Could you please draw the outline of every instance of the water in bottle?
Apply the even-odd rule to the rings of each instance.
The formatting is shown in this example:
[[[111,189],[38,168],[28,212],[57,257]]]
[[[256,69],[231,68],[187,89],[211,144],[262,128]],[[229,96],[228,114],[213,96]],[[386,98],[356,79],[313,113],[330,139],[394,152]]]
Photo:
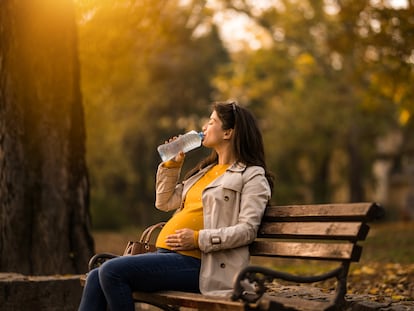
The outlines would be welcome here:
[[[175,157],[178,153],[182,151],[185,153],[189,151],[197,148],[201,146],[201,144],[203,137],[203,133],[192,130],[192,131],[180,136],[173,141],[160,145],[157,149],[161,157],[164,162],[169,160]]]

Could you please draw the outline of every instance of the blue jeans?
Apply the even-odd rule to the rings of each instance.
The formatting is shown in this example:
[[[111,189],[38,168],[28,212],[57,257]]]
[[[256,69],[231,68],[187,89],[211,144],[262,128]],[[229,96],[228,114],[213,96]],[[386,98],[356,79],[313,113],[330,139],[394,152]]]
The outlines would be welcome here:
[[[95,310],[106,311],[107,307],[113,311],[131,311],[135,310],[132,295],[132,291],[142,291],[177,290],[191,292],[199,292],[199,275],[201,262],[199,259],[183,255],[164,249],[160,249],[156,252],[130,256],[123,256],[112,259],[106,262],[101,266],[89,272],[86,282],[79,308],[79,311],[93,311]]]

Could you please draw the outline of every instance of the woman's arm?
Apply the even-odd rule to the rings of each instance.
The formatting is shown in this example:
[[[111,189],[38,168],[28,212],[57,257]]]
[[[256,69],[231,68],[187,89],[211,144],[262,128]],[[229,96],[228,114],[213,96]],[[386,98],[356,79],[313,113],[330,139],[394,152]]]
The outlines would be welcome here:
[[[183,184],[179,183],[178,182],[182,166],[182,162],[177,164],[166,162],[160,164],[157,171],[156,178],[156,194],[155,207],[160,210],[165,211],[170,211],[179,208],[181,204]]]
[[[224,204],[232,204],[230,208],[234,209],[234,223],[229,223],[227,226],[222,223],[216,228],[205,228],[199,232],[199,248],[204,252],[208,252],[239,247],[250,244],[256,237],[258,228],[271,195],[271,191],[263,169],[256,167],[249,167],[242,175],[242,184],[239,203],[227,201],[221,206],[216,207],[210,217],[224,219],[229,216]],[[212,219],[211,224],[215,220]],[[220,215],[215,215],[217,213]]]

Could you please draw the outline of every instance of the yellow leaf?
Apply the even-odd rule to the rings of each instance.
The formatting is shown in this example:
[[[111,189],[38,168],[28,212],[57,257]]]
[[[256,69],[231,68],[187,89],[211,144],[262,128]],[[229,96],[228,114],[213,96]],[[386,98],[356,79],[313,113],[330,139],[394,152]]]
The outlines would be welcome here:
[[[363,266],[361,270],[361,272],[365,274],[372,275],[376,274],[377,272],[376,270],[367,266]]]

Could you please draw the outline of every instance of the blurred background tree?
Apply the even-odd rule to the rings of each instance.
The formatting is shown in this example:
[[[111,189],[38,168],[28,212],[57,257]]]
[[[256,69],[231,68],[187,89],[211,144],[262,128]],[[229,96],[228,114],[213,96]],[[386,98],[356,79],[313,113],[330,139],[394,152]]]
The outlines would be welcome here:
[[[245,50],[241,51],[227,74],[220,80],[223,93],[239,98],[244,98],[246,103],[253,106],[264,105],[264,119],[269,126],[267,133],[274,141],[284,143],[268,145],[272,166],[281,180],[275,198],[285,203],[296,201],[326,202],[332,200],[357,201],[372,199],[375,186],[372,173],[372,166],[378,154],[376,147],[377,139],[396,129],[405,133],[404,141],[409,141],[411,124],[413,89],[406,81],[413,81],[413,44],[410,38],[414,27],[413,19],[407,16],[413,13],[413,6],[407,2],[405,8],[396,8],[379,1],[322,1],[277,1],[278,5],[269,6],[262,10],[254,10],[254,2],[244,1],[225,2],[228,9],[247,15],[268,32],[270,40],[269,48],[253,51],[247,56]],[[402,93],[396,99],[396,89]]]
[[[277,177],[274,201],[280,204],[312,202],[380,200],[390,205],[379,184],[388,184],[392,173],[409,171],[411,166],[407,164],[412,157],[413,115],[413,78],[414,50],[412,37],[414,29],[413,4],[408,1],[344,1],[336,0],[298,1],[289,0],[259,1],[201,1],[197,0],[177,1],[78,1],[79,48],[82,67],[82,88],[86,113],[88,162],[91,178],[91,204],[95,228],[117,228],[127,225],[145,225],[165,217],[154,210],[154,174],[159,160],[155,147],[171,136],[195,128],[200,128],[211,101],[233,98],[254,111],[259,118],[264,131],[268,162]],[[398,141],[392,149],[380,145],[392,133],[397,133]],[[206,150],[200,150],[189,154],[187,166],[192,165]],[[385,171],[380,177],[375,170],[376,164],[381,164],[380,171]],[[406,187],[404,196],[414,190]],[[406,177],[406,185],[411,182],[411,175]]]
[[[188,130],[201,127],[201,118],[206,116],[213,92],[210,81],[219,65],[229,59],[218,35],[217,26],[203,24],[203,19],[208,18],[200,1],[184,6],[178,1],[121,1],[79,1],[80,52],[82,65],[83,89],[88,133],[88,160],[91,178],[91,203],[95,227],[116,228],[129,223],[146,225],[154,219],[154,178],[159,159],[156,147],[170,137]],[[193,164],[195,159],[188,162]]]

